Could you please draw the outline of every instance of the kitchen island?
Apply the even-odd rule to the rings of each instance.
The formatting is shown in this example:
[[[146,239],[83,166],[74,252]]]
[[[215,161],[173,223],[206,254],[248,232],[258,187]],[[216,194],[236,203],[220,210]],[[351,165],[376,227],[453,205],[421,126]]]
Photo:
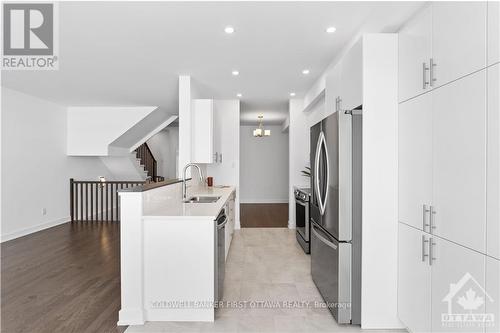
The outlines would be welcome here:
[[[196,196],[219,197],[217,201],[210,203],[184,203],[182,197],[182,181],[172,181],[163,186],[139,187],[130,191],[120,191],[121,209],[121,307],[118,325],[140,325],[148,321],[214,321],[216,294],[217,229],[215,221],[221,210],[225,209],[228,221],[225,229],[224,260],[227,255],[234,228],[234,208],[235,190],[234,186],[220,187],[210,187],[194,185],[189,188],[187,198]]]

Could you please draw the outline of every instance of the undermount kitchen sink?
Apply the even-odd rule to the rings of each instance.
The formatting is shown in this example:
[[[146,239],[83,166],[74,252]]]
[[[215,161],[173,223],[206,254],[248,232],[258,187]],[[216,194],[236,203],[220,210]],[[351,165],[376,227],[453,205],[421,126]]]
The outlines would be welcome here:
[[[214,203],[218,201],[221,197],[222,196],[193,196],[188,199],[183,201],[185,203]]]

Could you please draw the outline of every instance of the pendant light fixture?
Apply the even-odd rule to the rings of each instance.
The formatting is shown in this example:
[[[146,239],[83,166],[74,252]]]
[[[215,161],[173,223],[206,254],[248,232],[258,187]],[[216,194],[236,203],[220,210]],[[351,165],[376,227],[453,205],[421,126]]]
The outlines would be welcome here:
[[[258,116],[259,122],[258,128],[254,129],[253,134],[254,137],[259,137],[270,136],[271,134],[271,130],[265,130],[263,127],[263,115],[260,115]]]

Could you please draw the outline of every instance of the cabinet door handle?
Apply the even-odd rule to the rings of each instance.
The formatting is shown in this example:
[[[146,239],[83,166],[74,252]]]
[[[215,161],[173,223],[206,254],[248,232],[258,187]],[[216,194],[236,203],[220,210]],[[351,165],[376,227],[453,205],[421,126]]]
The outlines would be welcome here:
[[[429,69],[429,68],[424,61],[422,64],[423,86],[424,91],[426,88],[427,90],[427,84],[428,86],[429,82],[427,79],[427,72]]]
[[[425,258],[429,256],[429,255],[425,253],[425,244],[429,242],[429,240],[426,240],[426,239],[425,235],[422,235],[422,254],[421,258],[422,262],[425,262]]]
[[[339,96],[337,96],[335,101],[336,101],[335,111],[337,112],[341,112],[341,97]]]
[[[426,227],[429,227],[430,225],[431,224],[427,223],[427,218],[426,220],[427,213],[431,212],[430,211],[430,208],[425,204],[423,204],[422,219],[422,224],[423,222],[422,229],[425,233],[426,229]]]
[[[222,159],[222,153],[219,153],[219,161],[221,164],[223,160]]]
[[[218,155],[217,151],[214,155],[214,162],[217,163],[218,161]]]
[[[436,257],[434,257],[434,245],[436,245],[435,241],[434,243],[432,236],[429,240],[429,265],[432,265],[433,261],[436,260]]]
[[[430,67],[429,65],[430,71],[430,86],[432,87],[434,86],[434,82],[438,81],[437,80],[435,77],[435,71],[434,67],[438,66],[437,65],[434,61],[433,58],[430,58]]]
[[[437,228],[435,224],[435,216],[434,216],[436,213],[435,208],[432,206],[430,206],[430,211],[429,215],[430,223],[430,233],[433,234],[435,229]]]

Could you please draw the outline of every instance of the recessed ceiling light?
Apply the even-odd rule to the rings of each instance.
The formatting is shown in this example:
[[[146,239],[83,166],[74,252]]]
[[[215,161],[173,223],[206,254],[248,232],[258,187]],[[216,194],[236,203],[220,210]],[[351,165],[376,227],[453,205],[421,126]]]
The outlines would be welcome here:
[[[310,73],[310,70],[308,69],[304,69],[302,72],[302,74],[306,75]]]
[[[296,94],[293,92],[291,92],[290,95],[292,97],[294,97]]]
[[[242,97],[242,94],[241,93],[237,93],[237,95],[236,96],[240,98]]]
[[[235,70],[233,70],[232,73],[232,75],[236,76],[239,75],[239,71]]]
[[[332,26],[330,28],[329,26],[326,30],[327,33],[334,33],[336,30],[336,28]]]
[[[235,30],[234,29],[232,26],[226,26],[224,30],[226,34],[230,34],[234,33]]]

